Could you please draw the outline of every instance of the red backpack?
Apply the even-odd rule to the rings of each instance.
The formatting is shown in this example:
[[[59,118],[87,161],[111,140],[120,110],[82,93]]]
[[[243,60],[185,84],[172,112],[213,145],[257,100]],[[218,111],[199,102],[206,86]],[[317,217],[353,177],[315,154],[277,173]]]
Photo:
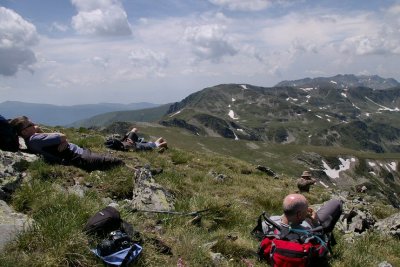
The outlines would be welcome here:
[[[298,243],[298,242],[280,239],[273,237],[265,237],[261,242],[259,250],[259,255],[261,259],[265,259],[271,266],[278,267],[305,267],[309,266],[314,265],[320,260],[319,258],[324,256],[328,250],[319,244],[313,244],[312,242],[304,243]]]
[[[260,244],[258,252],[259,258],[261,260],[266,260],[272,267],[298,267],[321,266],[326,259],[325,255],[329,252],[327,242],[320,237],[313,231],[288,228],[278,225],[267,217],[264,212],[260,217],[263,216],[264,220],[261,225],[261,228],[258,225],[253,232],[257,229],[261,229],[263,231],[263,237]],[[265,231],[269,226],[269,230]],[[259,224],[261,220],[259,217]]]

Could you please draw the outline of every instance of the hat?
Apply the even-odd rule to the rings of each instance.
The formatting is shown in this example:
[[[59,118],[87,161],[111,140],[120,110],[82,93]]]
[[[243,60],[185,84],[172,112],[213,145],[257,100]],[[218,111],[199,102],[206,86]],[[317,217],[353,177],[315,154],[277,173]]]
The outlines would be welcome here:
[[[302,175],[300,176],[303,177],[311,177],[311,175],[309,171],[303,171]]]

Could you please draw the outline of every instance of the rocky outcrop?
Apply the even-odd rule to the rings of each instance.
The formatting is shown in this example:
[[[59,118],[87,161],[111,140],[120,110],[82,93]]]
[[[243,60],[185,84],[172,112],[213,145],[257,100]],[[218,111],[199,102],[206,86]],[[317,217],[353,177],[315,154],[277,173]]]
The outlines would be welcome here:
[[[178,119],[174,118],[174,119],[166,121],[161,121],[160,124],[164,126],[175,127],[183,128],[191,132],[196,135],[199,135],[197,134],[201,133],[201,129],[193,125],[188,123],[184,120],[182,119]]]
[[[33,222],[26,215],[16,212],[10,207],[9,207],[5,201],[9,201],[13,192],[19,187],[23,180],[30,176],[24,171],[26,171],[30,163],[38,159],[36,155],[29,154],[21,152],[8,152],[0,150],[0,234],[0,251],[2,251],[6,243],[14,239],[18,234],[20,232],[27,228]]]
[[[10,199],[11,195],[18,187],[27,175],[25,171],[28,167],[30,162],[32,162],[38,159],[36,155],[20,152],[13,153],[0,150],[0,200],[8,201]]]
[[[32,224],[33,220],[28,218],[26,215],[20,213],[16,213],[12,208],[8,206],[6,202],[0,200],[0,251],[3,250],[6,243],[14,239],[18,234],[20,232],[26,229]]]
[[[389,217],[379,221],[375,224],[375,229],[385,234],[400,238],[400,212],[399,212]]]
[[[134,209],[157,210],[173,210],[174,208],[173,199],[174,201],[173,195],[169,191],[165,189],[154,180],[149,166],[136,168],[135,175],[135,186],[133,190],[133,195],[132,199],[131,204]]]

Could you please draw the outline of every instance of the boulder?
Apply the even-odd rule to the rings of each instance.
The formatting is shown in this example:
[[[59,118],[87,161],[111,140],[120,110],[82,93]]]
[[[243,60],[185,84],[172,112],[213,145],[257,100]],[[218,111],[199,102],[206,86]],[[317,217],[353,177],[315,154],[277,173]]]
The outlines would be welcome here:
[[[28,228],[32,224],[33,220],[28,218],[26,215],[16,212],[10,207],[4,201],[0,200],[0,234],[1,232],[0,239],[0,251],[2,251],[7,242],[12,240],[22,231]]]
[[[379,231],[385,234],[394,236],[395,237],[400,238],[400,212],[399,212],[392,215],[387,218],[380,220],[375,224],[375,230]]]
[[[36,155],[20,152],[9,152],[0,150],[0,200],[8,201],[10,198],[12,193],[16,190],[23,180],[27,175],[25,172],[29,165],[29,163],[34,161],[38,159]]]
[[[169,191],[165,189],[154,180],[149,166],[144,167],[136,168],[135,173],[135,186],[133,190],[133,195],[132,199],[131,204],[134,209],[159,210],[174,210],[173,195]]]

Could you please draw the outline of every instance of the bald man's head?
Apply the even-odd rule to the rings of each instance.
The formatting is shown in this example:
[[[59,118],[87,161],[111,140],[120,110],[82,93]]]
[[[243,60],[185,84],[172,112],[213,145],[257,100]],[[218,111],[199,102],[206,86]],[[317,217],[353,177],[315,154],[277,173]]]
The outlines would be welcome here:
[[[308,206],[308,202],[306,198],[303,195],[299,194],[291,194],[287,196],[286,196],[283,201],[283,207],[284,213],[288,220],[294,222],[293,220],[297,220],[297,219],[296,215],[300,212],[302,214],[306,214],[307,212]]]

